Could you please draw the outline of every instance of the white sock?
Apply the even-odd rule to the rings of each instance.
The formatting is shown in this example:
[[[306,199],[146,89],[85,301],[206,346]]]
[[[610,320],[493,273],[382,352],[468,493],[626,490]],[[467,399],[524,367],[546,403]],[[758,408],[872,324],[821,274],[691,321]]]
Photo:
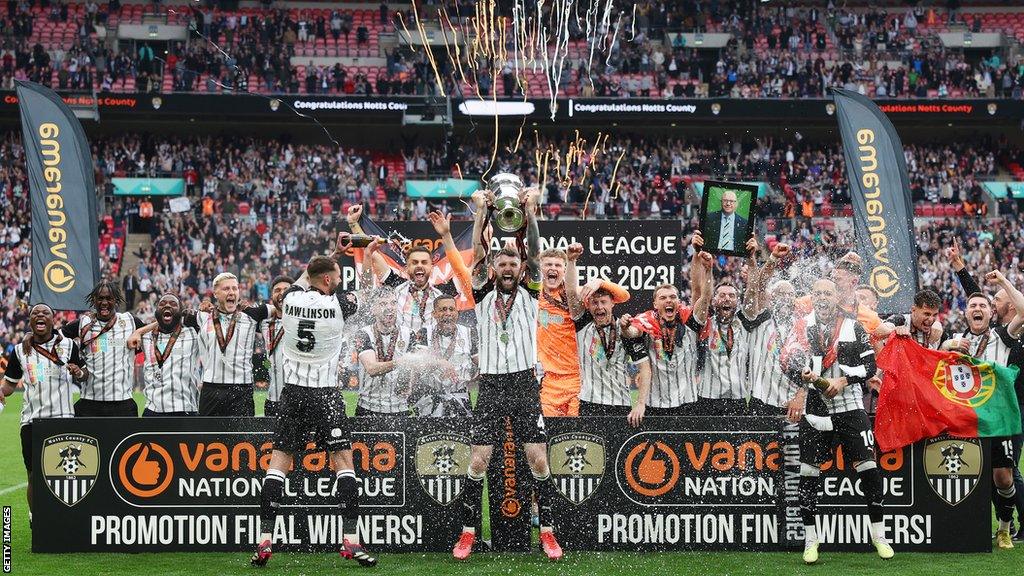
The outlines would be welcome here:
[[[539,530],[541,534],[542,533],[553,533],[553,527],[549,526],[541,526]]]
[[[816,527],[813,525],[805,525],[805,549],[817,541]]]
[[[343,538],[348,541],[349,544],[354,545],[359,545],[359,539],[357,534],[344,534]]]
[[[1003,530],[1008,531],[1009,531],[1011,522],[1009,521],[999,520],[998,523],[998,530],[1003,531]]]
[[[264,541],[272,541],[272,537],[271,533],[262,533],[260,536],[259,542],[261,543]]]
[[[820,416],[805,414],[805,417],[810,425],[815,429],[821,431],[833,431],[833,424],[831,416]]]
[[[465,534],[467,532],[475,535],[475,527],[471,526],[464,526],[462,530]]]
[[[870,528],[872,539],[876,541],[883,542],[887,542],[884,536],[884,531],[885,531],[883,522],[872,522]]]

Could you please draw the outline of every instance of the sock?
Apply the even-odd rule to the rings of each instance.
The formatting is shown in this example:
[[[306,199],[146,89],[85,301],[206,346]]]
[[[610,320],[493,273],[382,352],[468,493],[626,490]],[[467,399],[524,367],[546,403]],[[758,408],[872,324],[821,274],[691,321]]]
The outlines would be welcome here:
[[[821,480],[820,475],[820,470],[817,466],[801,463],[799,486],[798,491],[801,503],[800,507],[802,520],[805,530],[805,543],[808,544],[817,541],[815,523],[816,507]]]
[[[482,472],[479,477],[474,476],[474,471],[470,470],[467,474],[467,481],[463,499],[463,504],[462,523],[464,532],[468,532],[475,533],[476,520],[479,515],[482,503],[484,474]]]
[[[285,472],[273,469],[268,469],[262,485],[260,515],[262,532],[260,538],[260,542],[271,540],[277,513],[284,490]]]
[[[342,509],[343,529],[343,538],[348,540],[350,544],[358,545],[359,541],[356,529],[358,520],[358,503],[359,495],[357,479],[353,469],[338,470],[336,473],[335,498],[337,506]]]
[[[884,536],[885,530],[883,522],[872,522],[870,526],[871,535],[873,540],[881,542],[887,542]]]
[[[805,414],[805,417],[808,423],[815,429],[821,431],[833,431],[833,422],[831,416],[818,416],[810,414]]]
[[[861,489],[864,494],[869,516],[873,525],[877,523],[881,524],[883,518],[882,514],[883,510],[884,492],[882,480],[876,464],[874,461],[859,462],[855,467],[856,472],[861,484]],[[880,535],[875,535],[876,539],[880,539]]]
[[[553,514],[551,505],[553,494],[553,486],[549,470],[544,476],[533,475],[537,497],[538,514],[541,531],[553,531]]]
[[[1015,486],[1011,483],[1008,487],[1004,488],[997,487],[995,496],[996,506],[996,516],[999,521],[1000,530],[1004,529],[1008,530],[1013,518],[1014,505],[1016,492]]]

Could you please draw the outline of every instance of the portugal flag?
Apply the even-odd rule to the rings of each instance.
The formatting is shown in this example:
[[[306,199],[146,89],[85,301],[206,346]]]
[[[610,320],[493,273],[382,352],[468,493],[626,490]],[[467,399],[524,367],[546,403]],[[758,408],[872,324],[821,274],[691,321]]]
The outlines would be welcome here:
[[[954,352],[945,352],[923,348],[911,338],[895,337],[890,338],[877,357],[877,364],[884,372],[884,379],[877,407],[875,434],[879,446],[884,453],[942,433],[963,437],[993,437],[1014,435],[1021,433],[1021,415],[1014,388],[1018,367],[1007,367]]]

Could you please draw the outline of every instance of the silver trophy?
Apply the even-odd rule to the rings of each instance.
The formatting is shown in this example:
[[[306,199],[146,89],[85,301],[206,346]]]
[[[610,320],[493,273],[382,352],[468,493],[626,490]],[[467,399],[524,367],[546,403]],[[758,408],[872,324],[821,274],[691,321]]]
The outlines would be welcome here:
[[[493,206],[494,210],[493,218],[496,226],[506,233],[514,233],[523,229],[526,219],[524,208],[520,199],[520,195],[525,187],[524,183],[518,176],[508,173],[499,173],[489,179],[488,187],[494,194]]]

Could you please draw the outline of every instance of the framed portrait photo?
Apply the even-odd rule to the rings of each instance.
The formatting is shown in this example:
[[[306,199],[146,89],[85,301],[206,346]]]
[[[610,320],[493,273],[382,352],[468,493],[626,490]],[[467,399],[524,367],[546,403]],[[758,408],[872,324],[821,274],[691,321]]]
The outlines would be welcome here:
[[[704,184],[700,214],[700,228],[704,241],[704,250],[711,253],[733,256],[746,256],[745,244],[754,232],[754,226],[757,213],[757,202],[758,186],[754,185],[707,180]]]

